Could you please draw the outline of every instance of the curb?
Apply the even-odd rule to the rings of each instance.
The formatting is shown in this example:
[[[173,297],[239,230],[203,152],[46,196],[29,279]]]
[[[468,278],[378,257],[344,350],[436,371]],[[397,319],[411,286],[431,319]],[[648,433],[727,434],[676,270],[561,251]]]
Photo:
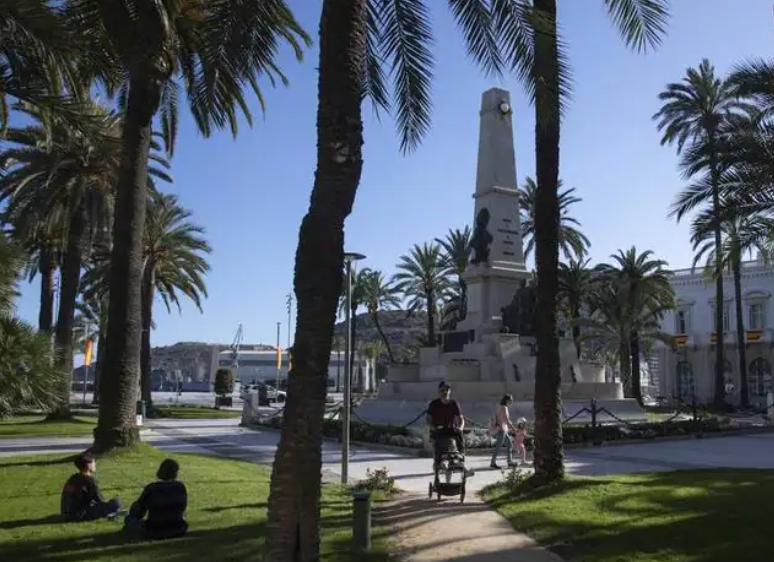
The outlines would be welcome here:
[[[599,444],[595,444],[591,442],[573,443],[565,443],[563,449],[580,449],[610,447],[680,441],[721,438],[774,433],[774,425],[765,427],[755,427],[747,429],[739,429],[731,431],[656,437],[649,439],[625,439],[610,441],[604,441]],[[350,441],[352,446],[383,450],[401,454],[405,456],[421,458],[427,456],[423,449],[378,443],[374,443],[355,441]],[[489,456],[494,452],[494,448],[474,448],[466,450],[466,456]],[[256,431],[261,430],[279,432],[279,429],[263,425],[247,426],[240,424],[240,427]],[[335,443],[340,443],[339,439],[323,436],[323,441]]]

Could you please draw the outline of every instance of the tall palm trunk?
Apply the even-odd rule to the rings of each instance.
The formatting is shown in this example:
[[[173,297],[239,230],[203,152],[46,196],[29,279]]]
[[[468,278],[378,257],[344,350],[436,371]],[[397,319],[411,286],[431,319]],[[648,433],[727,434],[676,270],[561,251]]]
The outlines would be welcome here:
[[[151,333],[154,291],[154,278],[153,273],[155,267],[152,260],[148,258],[143,276],[142,297],[142,330],[141,353],[141,375],[140,379],[141,397],[142,401],[146,403],[146,413],[152,413],[152,397],[151,388],[152,384],[151,369]]]
[[[52,252],[47,249],[41,248],[39,258],[39,272],[41,276],[40,297],[40,306],[38,322],[39,331],[50,333],[52,329],[53,325],[54,286],[56,269],[57,265]]]
[[[435,305],[435,295],[433,291],[429,291],[426,295],[427,321],[427,346],[432,347],[436,345],[435,326],[435,318],[436,314]]]
[[[337,346],[337,368],[336,387],[336,391],[339,392],[341,391],[341,350],[340,346]]]
[[[738,347],[739,368],[740,380],[740,405],[744,407],[749,406],[749,393],[747,371],[746,348],[746,343],[744,323],[744,314],[742,300],[742,291],[741,252],[735,252],[732,263],[732,267],[735,298],[736,327]]]
[[[58,407],[51,416],[55,418],[70,417],[69,402],[73,368],[73,334],[75,314],[75,306],[78,294],[82,261],[83,237],[85,226],[85,209],[81,203],[71,218],[69,226],[67,244],[63,260],[60,290],[59,308],[55,336],[56,357],[55,364],[58,369],[66,374]]]
[[[534,72],[536,80],[536,126],[535,130],[537,191],[535,205],[535,230],[537,275],[539,279],[537,286],[537,306],[540,311],[536,320],[536,342],[538,347],[534,398],[535,430],[534,479],[537,484],[544,484],[562,479],[564,474],[561,416],[561,377],[557,333],[558,255],[560,211],[558,193],[560,122],[558,52],[556,18],[557,0],[534,0],[534,10],[540,17],[540,30],[535,33]]]
[[[640,406],[643,406],[640,364],[640,342],[637,331],[632,331],[630,334],[630,339],[629,343],[630,347],[631,373],[632,395]]]
[[[352,382],[356,379],[355,374],[355,358],[357,346],[357,333],[356,329],[357,325],[357,306],[352,306],[351,311],[351,319],[349,324],[350,334],[350,346],[349,369],[349,379],[350,389],[354,388]]]
[[[147,202],[148,162],[151,134],[151,122],[159,103],[160,89],[157,82],[131,78],[122,134],[123,154],[118,182],[112,238],[113,242],[110,267],[108,325],[104,371],[109,375],[103,378],[98,423],[94,433],[95,438],[94,449],[100,452],[131,445],[140,440],[135,413],[140,361],[141,335],[141,291],[143,259],[143,240]]]
[[[334,324],[342,286],[341,279],[344,258],[343,233],[345,220],[351,211],[362,170],[363,126],[361,108],[365,68],[367,0],[324,0],[321,13],[318,97],[317,144],[317,171],[309,210],[302,222],[296,256],[294,284],[298,307],[294,352],[294,375],[290,381],[279,443],[272,472],[268,511],[266,555],[273,562],[318,562],[320,555],[320,518],[322,422],[325,410],[326,380]]]
[[[571,318],[573,322],[572,331],[572,336],[576,352],[577,359],[580,360],[582,352],[581,331],[580,327],[578,323],[581,317],[578,309],[574,309],[571,313]]]
[[[387,351],[390,363],[394,364],[395,360],[391,345],[382,329],[381,325],[378,318],[378,310],[375,310],[371,312],[371,314],[374,324],[383,342],[384,342],[386,351]]]
[[[104,351],[106,344],[107,327],[101,324],[100,324],[99,329],[97,353],[97,357],[95,365],[94,378],[94,388],[92,400],[93,404],[99,404],[100,396],[100,385],[102,378],[104,363]]]
[[[716,334],[715,375],[714,379],[715,383],[713,403],[716,408],[723,408],[725,404],[724,355],[724,302],[723,271],[722,267],[723,259],[723,253],[720,208],[720,170],[714,156],[716,153],[711,142],[710,149],[713,211],[715,222],[714,236],[715,240],[715,267],[716,293],[715,330]]]
[[[631,369],[632,364],[630,356],[630,342],[621,337],[618,354],[619,356],[619,360],[620,378],[624,388],[625,396],[629,397],[633,396]]]

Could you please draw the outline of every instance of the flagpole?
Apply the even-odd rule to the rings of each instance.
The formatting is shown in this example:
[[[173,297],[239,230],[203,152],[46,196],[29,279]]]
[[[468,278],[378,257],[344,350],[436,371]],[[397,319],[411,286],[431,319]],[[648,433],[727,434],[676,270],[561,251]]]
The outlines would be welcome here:
[[[280,344],[280,332],[281,322],[277,322],[276,340],[277,358],[276,384],[275,388],[275,392],[279,390],[281,371],[282,359]]]

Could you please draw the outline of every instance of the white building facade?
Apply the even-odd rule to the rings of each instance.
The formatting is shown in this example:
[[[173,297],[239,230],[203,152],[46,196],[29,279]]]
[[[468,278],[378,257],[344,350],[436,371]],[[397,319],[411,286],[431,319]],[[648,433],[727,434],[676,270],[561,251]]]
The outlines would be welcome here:
[[[288,363],[288,354],[285,350],[281,352],[281,359],[278,363],[277,350],[240,350],[238,356],[238,367],[234,377],[236,381],[246,385],[255,382],[264,382],[274,386],[279,376],[282,386],[287,383]],[[354,353],[354,371],[352,376],[353,390],[366,391],[372,390],[374,385],[373,368],[370,361]],[[345,362],[343,353],[332,353],[329,365],[328,387],[332,389],[343,387]],[[233,368],[233,353],[230,349],[214,354],[214,362],[212,369],[212,381],[217,368]]]
[[[695,398],[697,403],[711,403],[715,390],[715,299],[715,282],[706,275],[701,267],[672,271],[671,282],[676,298],[676,309],[664,316],[661,331],[672,336],[672,346],[661,345],[654,356],[658,367],[658,391],[662,399],[689,403]],[[724,316],[724,392],[728,403],[739,403],[740,392],[739,346],[744,344],[746,352],[747,376],[750,402],[754,404],[765,404],[766,394],[771,386],[772,364],[774,360],[774,305],[771,298],[774,291],[774,267],[757,260],[743,263],[741,284],[742,288],[741,304],[745,331],[743,341],[738,341],[736,326],[737,308],[732,274],[728,273],[724,276],[724,300],[722,304]]]

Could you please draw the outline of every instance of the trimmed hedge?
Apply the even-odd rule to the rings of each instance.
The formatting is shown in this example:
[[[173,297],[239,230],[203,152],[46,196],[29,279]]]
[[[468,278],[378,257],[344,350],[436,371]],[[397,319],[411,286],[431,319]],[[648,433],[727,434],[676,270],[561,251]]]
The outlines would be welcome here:
[[[595,443],[629,440],[656,439],[661,437],[684,436],[692,434],[717,433],[723,431],[734,431],[731,427],[725,426],[716,418],[708,418],[695,421],[691,420],[640,423],[623,426],[601,425],[594,427],[590,425],[564,425],[563,430],[564,444]],[[385,443],[413,447],[421,446],[415,433],[405,427],[391,425],[369,424],[353,420],[350,427],[351,440],[369,443]],[[492,444],[492,439],[487,437],[484,429],[474,429],[466,434],[466,448],[489,448]],[[323,436],[330,438],[339,438],[341,434],[341,421],[337,419],[325,419],[323,423]],[[281,414],[259,421],[259,425],[280,428]],[[532,445],[530,436],[527,446]]]

